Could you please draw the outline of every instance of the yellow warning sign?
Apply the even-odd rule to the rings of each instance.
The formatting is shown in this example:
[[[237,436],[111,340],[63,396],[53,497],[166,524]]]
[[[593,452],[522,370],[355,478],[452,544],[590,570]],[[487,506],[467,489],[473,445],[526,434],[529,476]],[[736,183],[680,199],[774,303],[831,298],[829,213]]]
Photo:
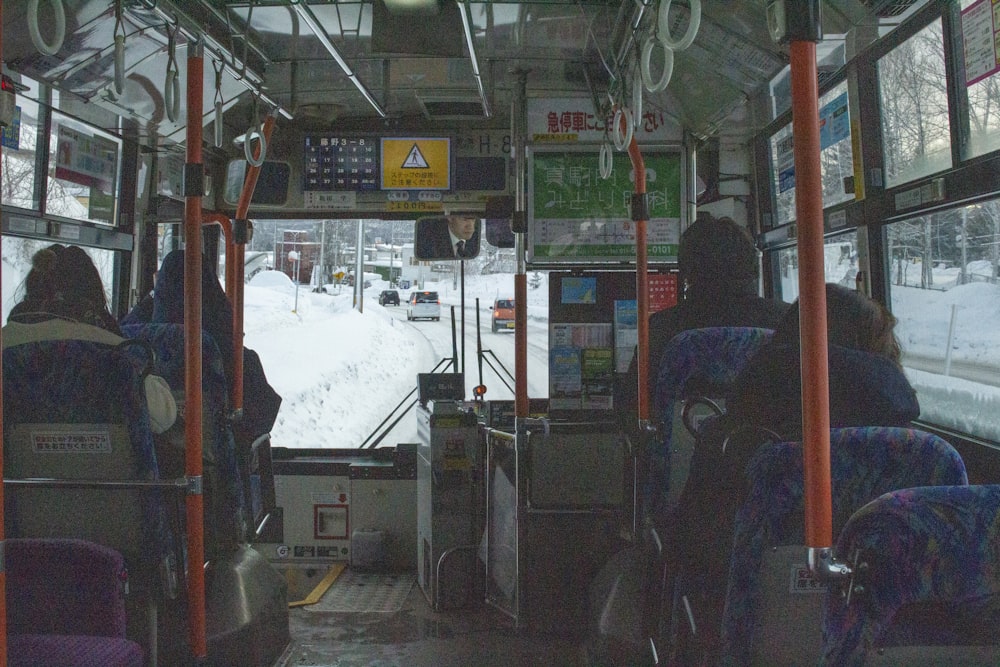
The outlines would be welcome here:
[[[382,171],[381,190],[451,190],[450,172],[451,168],[450,151],[450,138],[381,138],[382,147],[381,156]]]

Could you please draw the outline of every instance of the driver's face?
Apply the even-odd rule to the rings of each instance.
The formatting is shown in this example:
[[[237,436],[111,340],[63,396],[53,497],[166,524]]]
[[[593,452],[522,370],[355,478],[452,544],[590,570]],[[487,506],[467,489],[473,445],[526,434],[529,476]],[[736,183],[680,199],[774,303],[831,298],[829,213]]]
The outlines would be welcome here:
[[[475,232],[477,218],[468,217],[450,216],[448,220],[449,227],[452,233],[458,238],[464,240],[469,240]]]

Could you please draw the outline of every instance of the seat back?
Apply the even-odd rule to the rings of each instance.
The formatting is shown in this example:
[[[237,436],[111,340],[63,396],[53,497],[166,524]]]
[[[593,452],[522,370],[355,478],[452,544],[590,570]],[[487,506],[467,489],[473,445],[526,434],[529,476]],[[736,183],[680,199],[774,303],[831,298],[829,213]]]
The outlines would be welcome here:
[[[722,627],[722,659],[739,664],[793,661],[813,664],[818,656],[821,606],[818,583],[807,576],[804,541],[802,445],[798,442],[764,444],[748,465],[749,493],[736,518],[727,594]],[[967,485],[965,463],[949,443],[934,435],[913,429],[885,427],[833,428],[830,439],[833,521],[835,535],[855,510],[887,491],[927,485]],[[799,557],[779,563],[786,545]],[[788,630],[796,622],[813,631],[796,633]],[[773,558],[776,566],[770,569],[765,560]],[[772,601],[765,609],[764,598]]]
[[[747,327],[713,327],[683,331],[670,340],[661,352],[661,363],[657,373],[651,413],[658,424],[660,436],[653,453],[646,497],[650,504],[658,504],[651,497],[661,493],[667,509],[675,507],[686,481],[694,446],[694,436],[680,424],[684,400],[697,397],[724,399],[731,391],[736,378],[748,361],[762,345],[769,341],[773,333],[770,329]]]
[[[237,461],[236,448],[229,415],[229,390],[219,350],[209,334],[202,332],[202,377],[203,405],[202,411],[203,467],[205,503],[205,534],[206,554],[210,556],[211,549],[243,541],[246,537],[247,526],[244,484]],[[173,475],[183,475],[185,450],[184,446],[185,362],[183,325],[160,323],[123,326],[124,336],[146,342],[154,352],[153,373],[163,378],[171,388],[178,405],[178,422],[167,433],[157,437],[157,451],[163,462],[163,469]]]
[[[8,665],[74,664],[98,664],[110,667],[140,667],[143,663],[143,651],[138,644],[126,638],[126,605],[127,573],[123,556],[113,549],[84,540],[68,539],[7,539],[5,543]]]
[[[825,597],[823,660],[827,664],[927,664],[1000,664],[1000,641],[996,634],[997,613],[1000,608],[1000,485],[975,486],[930,486],[889,492],[856,511],[839,535],[835,553],[848,563],[857,563],[851,598],[845,598],[839,590],[831,590]]]
[[[35,478],[61,480],[142,481],[159,480],[159,470],[150,429],[141,371],[135,358],[123,348],[76,340],[32,342],[3,350],[4,467],[7,479]],[[169,532],[164,497],[160,490],[73,488],[8,485],[5,518],[9,536],[42,538],[73,537],[107,545],[123,553],[133,573],[144,575],[172,558],[175,536]]]
[[[127,572],[123,557],[114,549],[85,540],[57,538],[49,539],[14,538],[5,541],[7,628],[12,634],[39,634],[84,635],[124,637],[126,628],[125,603]]]

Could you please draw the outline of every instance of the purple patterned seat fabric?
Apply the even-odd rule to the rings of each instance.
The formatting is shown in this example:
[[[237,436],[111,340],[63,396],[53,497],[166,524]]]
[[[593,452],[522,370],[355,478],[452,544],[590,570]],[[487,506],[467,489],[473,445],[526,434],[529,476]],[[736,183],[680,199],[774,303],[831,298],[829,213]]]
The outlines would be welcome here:
[[[8,634],[8,667],[143,667],[143,654],[141,648],[133,642],[124,639],[77,635],[44,635],[30,634],[22,635]]]
[[[127,577],[124,560],[117,551],[88,541],[72,539],[8,539],[5,544],[7,581],[6,589],[9,665],[63,665],[142,666],[143,652],[137,644],[125,638],[126,620],[124,597]]]
[[[938,644],[997,645],[996,617],[1000,602],[1000,485],[974,486],[932,486],[904,489],[883,495],[857,511],[840,534],[835,553],[843,559],[858,551],[867,568],[861,581],[865,591],[853,595],[848,606],[839,594],[826,596],[823,663],[831,665],[860,665],[881,646],[897,644],[921,645]],[[920,622],[900,628],[906,609],[921,608]]]
[[[802,455],[801,442],[764,444],[756,453],[747,468],[749,494],[737,514],[722,631],[722,657],[725,664],[747,664],[750,659],[759,603],[758,577],[765,552],[769,547],[804,543]],[[835,536],[857,509],[886,492],[924,485],[965,485],[968,481],[963,461],[951,445],[937,436],[917,430],[892,427],[850,427],[830,430],[833,530]]]
[[[667,495],[670,476],[670,439],[673,427],[675,401],[692,396],[725,397],[746,363],[760,347],[770,340],[773,333],[770,329],[750,327],[711,327],[684,331],[672,338],[662,350],[652,403],[651,418],[658,426],[660,437],[652,455],[660,462],[653,466],[655,478],[650,480],[646,491],[647,499],[654,494],[653,483],[661,486],[655,491]]]

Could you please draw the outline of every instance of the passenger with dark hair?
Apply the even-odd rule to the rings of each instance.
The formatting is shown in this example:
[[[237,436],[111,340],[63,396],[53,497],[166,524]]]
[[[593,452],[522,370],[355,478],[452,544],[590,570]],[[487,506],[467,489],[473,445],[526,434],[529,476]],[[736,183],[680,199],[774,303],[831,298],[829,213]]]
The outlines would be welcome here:
[[[686,330],[709,327],[736,326],[774,328],[787,308],[785,303],[760,297],[758,293],[758,253],[750,234],[729,217],[717,218],[704,214],[685,230],[680,239],[678,261],[683,294],[677,305],[653,314],[649,317],[649,391],[652,396],[664,346],[676,335]],[[634,354],[627,374],[618,385],[616,408],[620,416],[631,420],[625,430],[634,433],[638,387],[638,373],[637,358]]]
[[[239,445],[271,431],[282,399],[267,382],[262,365],[256,352],[244,346],[243,373],[244,403],[242,418],[233,425]],[[228,385],[232,387],[234,363],[233,332],[233,313],[232,306],[210,264],[203,257],[202,266],[202,329],[212,337],[220,351]],[[152,322],[183,324],[184,320],[184,250],[173,250],[163,259],[154,287]]]
[[[751,359],[738,378],[725,415],[701,430],[691,463],[691,471],[679,503],[670,542],[679,572],[694,573],[702,584],[691,600],[704,648],[713,652],[722,617],[735,515],[747,493],[745,469],[759,446],[770,441],[797,441],[803,438],[799,331],[799,310],[797,300],[779,323],[770,342]],[[900,367],[900,347],[893,330],[897,320],[879,303],[854,290],[830,283],[826,285],[828,337],[829,411],[831,428],[858,426],[909,426],[920,412],[916,394]]]
[[[25,279],[23,299],[11,310],[7,323],[3,328],[3,348],[41,341],[64,340],[80,340],[116,346],[124,341],[118,324],[109,311],[103,284],[96,268],[88,255],[79,247],[54,244],[35,253],[32,259],[32,267]],[[158,376],[146,375],[144,386],[149,413],[151,430],[155,433],[166,432],[176,419],[177,410],[175,401],[166,382]]]

